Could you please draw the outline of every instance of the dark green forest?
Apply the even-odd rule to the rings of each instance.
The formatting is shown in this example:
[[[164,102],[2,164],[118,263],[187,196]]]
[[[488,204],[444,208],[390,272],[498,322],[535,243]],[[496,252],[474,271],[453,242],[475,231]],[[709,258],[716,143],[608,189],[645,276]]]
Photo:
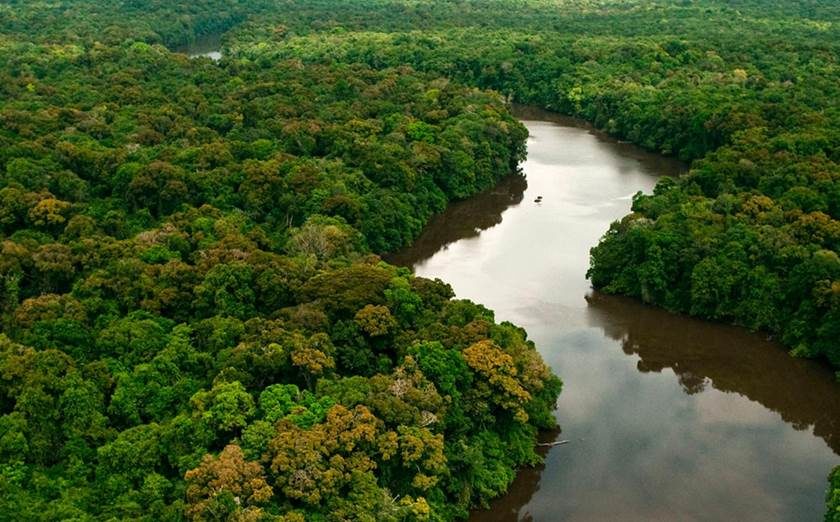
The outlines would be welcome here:
[[[514,170],[524,153],[525,129],[510,115],[501,97],[405,67],[376,70],[362,64],[305,66],[293,58],[265,66],[236,61],[191,60],[152,42],[180,37],[165,24],[147,43],[147,29],[115,28],[80,9],[78,25],[52,26],[38,15],[40,42],[7,35],[0,45],[2,104],[0,110],[2,323],[0,379],[0,512],[16,520],[72,519],[219,520],[444,520],[465,516],[469,507],[504,492],[518,466],[537,463],[536,430],[555,426],[551,412],[560,387],[520,328],[495,322],[492,311],[454,297],[446,283],[415,278],[375,257],[411,242],[434,212],[491,185]],[[108,43],[94,39],[98,30],[117,35]]]
[[[593,252],[590,276],[596,288],[635,297],[670,310],[733,323],[774,334],[798,356],[823,358],[840,369],[840,167],[840,81],[838,34],[840,7],[832,3],[743,3],[686,2],[684,7],[669,3],[626,11],[628,2],[605,3],[601,10],[553,13],[546,4],[529,4],[532,11],[490,12],[473,16],[474,25],[453,24],[403,32],[404,19],[366,22],[349,15],[353,30],[312,31],[314,25],[340,25],[340,16],[331,24],[309,10],[300,15],[306,28],[299,36],[267,25],[250,24],[235,32],[228,44],[231,55],[258,63],[297,57],[309,64],[362,62],[380,69],[408,63],[417,69],[446,75],[463,83],[495,90],[517,101],[581,117],[617,137],[693,163],[688,176],[661,181],[653,195],[637,195],[632,214],[612,228]],[[759,18],[767,5],[779,9],[778,19]]]
[[[580,117],[619,138],[692,162],[687,175],[660,181],[653,194],[635,196],[632,213],[612,226],[592,252],[589,276],[595,287],[676,311],[741,325],[775,336],[797,356],[821,359],[840,369],[840,4],[831,0],[463,0],[201,0],[193,2],[73,0],[42,2],[0,0],[0,518],[15,520],[452,520],[505,491],[519,466],[537,463],[536,431],[554,426],[552,411],[560,387],[521,328],[495,322],[492,310],[455,298],[449,286],[383,263],[378,256],[411,243],[434,212],[489,187],[518,167],[528,132],[509,113],[510,100]],[[189,59],[174,50],[202,36],[222,33],[223,59]],[[840,471],[829,488],[827,520],[840,520]]]

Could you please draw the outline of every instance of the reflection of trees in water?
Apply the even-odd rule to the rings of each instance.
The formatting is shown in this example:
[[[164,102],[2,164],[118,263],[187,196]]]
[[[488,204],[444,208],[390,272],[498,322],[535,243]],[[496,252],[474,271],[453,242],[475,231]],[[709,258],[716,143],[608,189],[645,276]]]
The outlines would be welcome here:
[[[526,178],[520,174],[514,174],[503,179],[493,188],[462,201],[453,203],[442,213],[433,217],[420,236],[410,247],[384,257],[388,262],[402,266],[411,266],[427,259],[449,244],[459,240],[478,236],[481,231],[491,228],[502,222],[502,214],[507,208],[521,203],[527,184]]]
[[[724,392],[738,393],[781,415],[782,419],[796,429],[803,430],[813,426],[813,433],[824,440],[834,452],[840,454],[840,386],[827,366],[813,361],[792,358],[781,346],[740,328],[720,325],[673,314],[643,305],[633,300],[594,292],[588,298],[588,321],[603,330],[606,335],[620,342],[624,353],[640,357],[637,367],[640,372],[660,372],[668,367],[676,374],[683,389],[688,394],[697,394],[709,386]]]
[[[527,513],[520,513],[523,507],[527,505],[539,488],[540,480],[546,465],[542,463],[535,466],[524,468],[518,471],[517,475],[507,492],[502,496],[491,502],[488,508],[472,511],[469,520],[471,522],[533,522],[533,516]],[[558,439],[560,433],[559,429],[544,432],[540,434],[539,440],[544,443],[551,442]],[[562,446],[551,448],[542,446],[537,448],[537,451],[544,459],[551,449],[562,452]]]

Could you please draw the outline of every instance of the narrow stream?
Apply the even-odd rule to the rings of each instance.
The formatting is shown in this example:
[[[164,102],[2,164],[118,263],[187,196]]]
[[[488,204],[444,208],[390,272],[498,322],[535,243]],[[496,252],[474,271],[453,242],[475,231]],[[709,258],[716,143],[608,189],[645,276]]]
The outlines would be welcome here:
[[[678,175],[684,168],[678,163],[614,141],[574,121],[531,110],[520,115],[530,132],[527,160],[522,166],[525,177],[512,176],[490,191],[455,205],[436,218],[413,246],[388,260],[412,268],[420,276],[442,279],[452,285],[458,296],[479,302],[496,311],[496,320],[509,320],[526,328],[547,362],[565,382],[556,415],[567,444],[551,448],[542,468],[522,470],[508,494],[472,516],[474,521],[712,520],[821,521],[827,474],[840,460],[840,388],[831,371],[816,362],[793,359],[778,345],[743,330],[670,314],[629,300],[593,292],[585,278],[589,250],[613,221],[627,213],[636,190],[651,191],[659,175]]]

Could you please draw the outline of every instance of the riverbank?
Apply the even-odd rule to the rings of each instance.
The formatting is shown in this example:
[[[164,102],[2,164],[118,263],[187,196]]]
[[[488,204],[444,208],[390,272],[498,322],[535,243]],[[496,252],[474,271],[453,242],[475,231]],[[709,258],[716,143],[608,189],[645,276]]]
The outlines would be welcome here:
[[[568,444],[548,449],[544,466],[520,472],[507,494],[473,515],[475,521],[512,521],[528,515],[535,520],[756,519],[789,521],[820,518],[825,485],[823,480],[840,453],[840,395],[830,370],[817,362],[791,358],[781,346],[743,329],[676,315],[624,298],[593,292],[585,278],[589,249],[611,222],[626,213],[635,190],[650,191],[660,175],[681,173],[684,165],[615,141],[581,123],[540,111],[516,109],[531,133],[522,178],[515,178],[468,200],[456,203],[433,220],[414,245],[390,259],[425,277],[440,278],[451,284],[459,297],[473,299],[496,311],[496,319],[523,325],[545,359],[566,384],[556,415]]]

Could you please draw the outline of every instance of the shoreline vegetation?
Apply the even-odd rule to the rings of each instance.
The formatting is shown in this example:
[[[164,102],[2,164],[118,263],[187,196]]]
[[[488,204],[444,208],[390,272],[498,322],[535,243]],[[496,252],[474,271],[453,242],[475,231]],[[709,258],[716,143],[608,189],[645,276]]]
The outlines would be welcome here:
[[[127,2],[116,8],[95,0],[0,5],[0,121],[2,326],[0,446],[4,511],[39,517],[195,518],[338,517],[447,520],[504,491],[517,466],[536,462],[535,431],[555,423],[550,413],[560,387],[520,328],[494,322],[492,311],[453,298],[446,283],[417,279],[368,255],[393,251],[415,239],[433,212],[494,184],[523,158],[525,134],[504,103],[508,98],[584,119],[615,137],[691,162],[689,174],[660,182],[652,195],[636,195],[632,213],[612,226],[592,252],[590,275],[594,287],[676,311],[772,333],[797,356],[823,359],[840,369],[840,207],[839,6],[827,0],[567,1],[390,1],[192,2],[188,5]],[[224,32],[222,61],[188,60],[168,51],[204,35]],[[826,519],[840,517],[835,472]]]
[[[21,520],[110,518],[160,520],[450,520],[504,492],[519,466],[538,464],[537,433],[556,425],[552,412],[560,386],[520,327],[495,321],[491,310],[455,297],[446,283],[417,278],[371,254],[393,251],[414,239],[430,216],[448,204],[493,186],[522,160],[527,131],[508,111],[501,97],[404,67],[376,70],[364,65],[311,65],[285,59],[268,66],[190,59],[144,42],[60,44],[6,39],[0,44],[2,204],[2,333],[0,337],[0,455],[0,510]]]

